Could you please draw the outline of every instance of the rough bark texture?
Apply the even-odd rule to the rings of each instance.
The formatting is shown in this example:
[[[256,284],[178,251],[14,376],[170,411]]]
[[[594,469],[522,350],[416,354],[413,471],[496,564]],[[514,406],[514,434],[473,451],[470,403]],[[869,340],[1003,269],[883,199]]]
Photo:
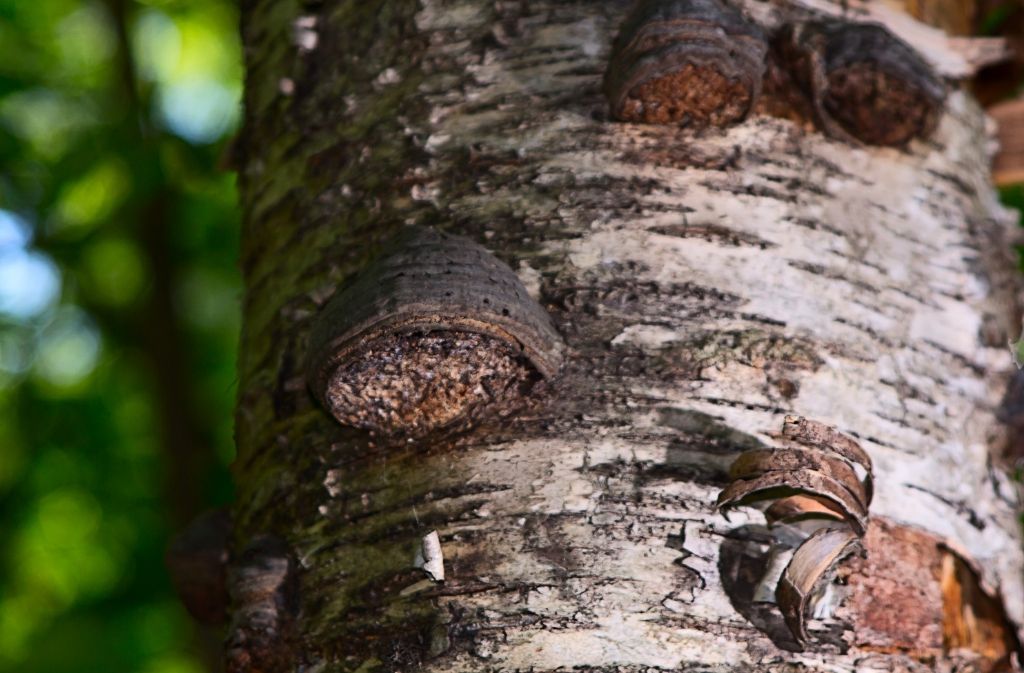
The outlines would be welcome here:
[[[805,653],[784,650],[725,590],[745,581],[735,549],[763,537],[763,514],[744,507],[724,519],[713,507],[740,451],[774,445],[785,413],[829,422],[860,441],[875,463],[872,514],[926,529],[972,556],[1018,626],[1024,622],[1023,564],[1014,488],[992,459],[1004,438],[995,416],[1012,365],[1005,344],[1020,328],[1007,232],[1011,224],[988,184],[988,147],[983,114],[963,93],[952,93],[934,138],[905,150],[850,148],[788,121],[758,115],[731,129],[695,135],[675,128],[612,123],[600,88],[609,48],[629,3],[552,0],[248,0],[243,8],[248,77],[240,171],[245,218],[242,263],[246,282],[237,427],[236,552],[266,534],[283,540],[294,560],[296,595],[264,603],[298,606],[259,623],[291,641],[260,660],[267,638],[249,629],[231,643],[259,642],[259,649],[233,654],[241,670],[390,671],[882,671],[953,670],[955,655],[928,662],[906,653],[855,646],[856,623],[826,618]],[[435,226],[479,241],[512,267],[552,316],[568,347],[561,377],[534,387],[531,404],[512,417],[457,435],[390,444],[336,423],[309,394],[303,374],[310,324],[321,306],[372,258],[384,240],[407,223]],[[446,581],[434,584],[413,564],[424,534],[439,531]],[[779,22],[779,8],[751,0],[749,13],[771,29]]]

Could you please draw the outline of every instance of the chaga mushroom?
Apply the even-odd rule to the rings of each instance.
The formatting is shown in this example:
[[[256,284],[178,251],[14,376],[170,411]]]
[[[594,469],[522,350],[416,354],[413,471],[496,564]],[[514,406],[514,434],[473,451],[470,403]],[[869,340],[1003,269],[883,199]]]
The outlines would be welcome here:
[[[747,20],[735,9],[719,0],[642,0],[624,21],[612,49],[604,82],[612,117],[618,121],[681,125],[696,128],[728,125],[742,120],[753,108],[760,94],[767,50],[767,42],[760,28]]]
[[[423,228],[409,228],[395,239],[383,256],[360,274],[356,281],[333,297],[315,321],[310,338],[307,379],[314,394],[340,423],[389,436],[414,437],[515,408],[537,380],[554,376],[560,368],[564,346],[547,313],[528,293],[513,271],[485,249],[468,239]]]
[[[902,146],[914,139],[928,137],[936,127],[945,99],[945,87],[928,64],[912,48],[881,25],[834,20],[822,20],[787,27],[779,37],[779,50],[789,72],[810,98],[818,123],[827,134],[838,139],[871,145]]]

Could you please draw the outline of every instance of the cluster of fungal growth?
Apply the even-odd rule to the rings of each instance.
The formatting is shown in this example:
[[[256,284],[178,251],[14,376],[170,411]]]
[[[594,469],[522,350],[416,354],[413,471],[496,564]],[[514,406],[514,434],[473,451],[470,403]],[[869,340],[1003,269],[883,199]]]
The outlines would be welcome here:
[[[419,437],[442,428],[457,427],[483,417],[512,411],[537,380],[555,375],[561,365],[563,345],[545,310],[531,297],[513,271],[485,249],[467,239],[416,226],[400,233],[379,260],[366,268],[352,284],[335,295],[315,321],[311,333],[307,377],[314,394],[340,423],[372,431],[382,436]]]
[[[612,116],[619,121],[683,125],[692,127],[723,126],[742,120],[754,106],[761,90],[767,47],[765,36],[759,27],[745,19],[740,12],[720,0],[642,0],[635,7],[622,26],[613,47],[605,80],[605,90],[610,102]]]
[[[810,99],[818,123],[831,137],[874,145],[901,146],[915,138],[926,138],[936,126],[945,96],[945,87],[915,50],[881,25],[830,20],[813,22],[786,27],[779,40],[784,63]]]
[[[841,561],[860,549],[860,541],[867,531],[868,510],[872,497],[872,464],[869,456],[856,441],[827,425],[800,417],[787,416],[777,440],[779,447],[746,451],[734,461],[730,471],[731,482],[719,495],[717,506],[722,510],[742,505],[759,504],[764,507],[766,519],[773,532],[772,558],[786,562],[780,577],[770,566],[766,579],[775,591],[765,598],[776,602],[793,637],[801,646],[808,642],[807,620],[829,592],[834,575]]]
[[[833,137],[849,142],[900,147],[915,138],[926,138],[936,127],[945,95],[944,85],[916,51],[881,25],[829,19],[784,26],[772,40],[777,47],[772,54],[763,30],[724,0],[640,0],[625,20],[612,47],[604,82],[612,117],[618,121],[681,125],[693,128],[721,127],[742,121],[755,106],[762,91],[769,58],[790,75],[784,80],[795,83],[785,97],[804,98],[821,130]]]

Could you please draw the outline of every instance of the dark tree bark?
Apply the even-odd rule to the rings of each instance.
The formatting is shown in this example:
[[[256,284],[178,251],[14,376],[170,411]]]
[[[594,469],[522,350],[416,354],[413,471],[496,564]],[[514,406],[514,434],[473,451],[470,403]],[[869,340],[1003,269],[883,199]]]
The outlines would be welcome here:
[[[329,671],[751,671],[954,670],[979,657],[979,640],[951,635],[967,607],[1006,629],[996,640],[1010,644],[1024,617],[1021,548],[1014,487],[998,467],[998,405],[1013,366],[1004,344],[1020,330],[1007,216],[990,186],[984,114],[954,85],[933,137],[901,149],[863,147],[828,139],[807,119],[755,115],[725,131],[612,122],[601,87],[611,45],[629,3],[544,0],[332,0],[321,2],[248,1],[242,10],[247,74],[245,130],[240,140],[245,293],[238,412],[229,669]],[[311,394],[305,375],[312,325],[326,303],[373,260],[391,237],[411,224],[459,235],[484,246],[516,272],[529,294],[549,312],[566,346],[561,374],[533,385],[522,408],[456,429],[394,437],[339,425]],[[714,505],[740,452],[788,446],[780,431],[789,413],[834,426],[871,454],[874,483],[867,557],[844,566],[849,600],[824,600],[800,652],[775,606],[751,604],[773,543],[760,510],[741,506],[726,518]],[[771,35],[787,22],[839,8],[821,0],[787,6],[751,1],[743,9]],[[943,76],[963,76],[969,67],[936,33],[908,23],[910,41]],[[413,563],[430,531],[438,531],[444,582]],[[983,666],[1007,666],[1005,647]]]

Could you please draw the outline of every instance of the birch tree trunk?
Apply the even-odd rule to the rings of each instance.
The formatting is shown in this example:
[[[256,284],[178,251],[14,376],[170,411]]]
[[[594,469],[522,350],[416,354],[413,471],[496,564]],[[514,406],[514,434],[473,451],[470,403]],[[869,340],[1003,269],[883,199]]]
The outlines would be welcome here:
[[[952,92],[935,137],[904,150],[851,147],[791,121],[758,115],[724,131],[692,132],[672,127],[613,123],[600,88],[609,48],[629,3],[557,0],[248,0],[242,6],[247,78],[245,129],[240,141],[245,293],[237,425],[234,620],[227,653],[230,670],[377,671],[782,671],[953,670],[963,658],[955,651],[879,645],[857,618],[840,614],[820,622],[817,641],[796,652],[728,590],[763,546],[760,511],[743,507],[726,518],[713,507],[734,457],[749,447],[772,446],[787,413],[816,419],[858,439],[874,460],[873,519],[926,532],[971,561],[1017,631],[1024,622],[1024,567],[1015,488],[996,460],[1006,433],[995,418],[1013,366],[1005,344],[1021,329],[1007,215],[989,184],[989,143],[983,114],[966,93]],[[454,436],[393,445],[337,423],[314,400],[303,377],[310,325],[325,302],[372,258],[391,235],[408,224],[433,227],[478,241],[514,269],[530,293],[549,311],[568,348],[561,376],[537,388],[523,411]],[[749,13],[768,27],[811,11],[837,11],[825,1],[790,7],[750,0]],[[426,532],[439,532],[446,581],[433,583],[412,563]],[[956,57],[931,43],[926,54],[938,68],[956,68]]]

